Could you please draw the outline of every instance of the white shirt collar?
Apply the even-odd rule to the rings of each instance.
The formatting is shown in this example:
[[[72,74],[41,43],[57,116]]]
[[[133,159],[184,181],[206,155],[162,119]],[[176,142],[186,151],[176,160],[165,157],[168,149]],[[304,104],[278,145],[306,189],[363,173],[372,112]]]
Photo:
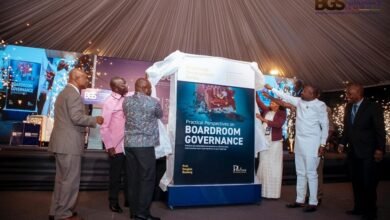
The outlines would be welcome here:
[[[80,92],[78,88],[74,85],[70,83],[67,84],[71,86],[78,92],[79,95],[80,93]]]

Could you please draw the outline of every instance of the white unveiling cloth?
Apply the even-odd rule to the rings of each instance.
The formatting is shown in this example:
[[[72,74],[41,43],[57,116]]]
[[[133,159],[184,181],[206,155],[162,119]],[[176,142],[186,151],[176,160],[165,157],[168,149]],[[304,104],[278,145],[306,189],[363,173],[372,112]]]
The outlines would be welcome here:
[[[183,53],[179,51],[175,51],[162,61],[154,63],[153,65],[146,70],[148,78],[152,85],[152,96],[156,97],[156,91],[155,87],[160,80],[165,77],[170,77],[170,96],[168,122],[167,128],[164,126],[160,126],[160,145],[156,149],[156,154],[167,156],[166,167],[166,171],[161,180],[160,181],[160,188],[165,191],[166,191],[168,185],[172,183],[173,178],[174,160],[174,152],[176,128],[176,87],[177,73],[182,63],[183,59],[190,58],[211,58],[216,59],[213,57]],[[267,147],[265,142],[264,131],[260,123],[255,119],[255,157],[262,150],[263,150]],[[257,63],[253,62],[251,63],[240,61],[231,61],[246,63],[255,74],[255,90],[259,90],[263,88],[264,84],[264,77],[258,67]],[[255,112],[259,112],[254,101]],[[225,58],[217,58],[219,59],[230,60]]]

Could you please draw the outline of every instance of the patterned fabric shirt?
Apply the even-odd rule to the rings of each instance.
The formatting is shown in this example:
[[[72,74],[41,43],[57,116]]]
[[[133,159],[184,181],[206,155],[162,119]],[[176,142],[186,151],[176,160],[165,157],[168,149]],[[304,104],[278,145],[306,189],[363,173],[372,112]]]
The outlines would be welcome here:
[[[126,121],[125,124],[125,147],[148,147],[155,146],[159,145],[159,134],[158,119],[162,118],[163,114],[162,108],[157,99],[148,96],[141,92],[137,92],[132,96],[126,97],[123,103],[123,109]]]

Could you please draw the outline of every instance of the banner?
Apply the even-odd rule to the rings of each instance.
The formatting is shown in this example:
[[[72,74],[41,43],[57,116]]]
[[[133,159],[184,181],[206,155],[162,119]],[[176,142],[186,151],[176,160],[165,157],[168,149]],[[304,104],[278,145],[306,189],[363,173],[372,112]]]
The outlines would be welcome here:
[[[268,75],[264,75],[264,77],[265,83],[276,89],[292,95],[293,95],[294,85],[294,79],[282,77],[272,76]],[[264,92],[275,98],[277,98],[277,97],[273,92],[268,90],[264,88],[264,89],[257,91],[261,101],[267,106],[269,106],[271,101],[269,98],[265,97],[262,93]]]
[[[0,87],[0,94],[7,93],[7,101],[4,107],[0,106],[1,110],[7,110],[8,112],[17,111],[24,111],[28,114],[35,113],[33,114],[43,115],[54,118],[54,104],[57,97],[67,84],[69,76],[69,71],[74,68],[79,68],[86,72],[90,81],[92,78],[92,74],[94,59],[94,55],[86,55],[78,53],[37,48],[8,45],[8,46],[0,48],[0,64],[2,87]],[[8,120],[15,120],[10,112],[9,117],[4,119]]]
[[[10,86],[8,87],[6,104],[4,109],[11,110],[35,111],[36,107],[38,87],[39,80],[40,76],[40,72],[41,64],[25,61],[14,60],[10,60],[9,77]]]
[[[90,81],[90,87],[92,84],[92,75],[93,67],[95,62],[94,55],[88,55],[79,53],[46,49],[11,45],[0,47],[0,123],[3,127],[0,130],[0,143],[8,143],[12,130],[13,123],[25,121],[28,115],[41,115],[50,118],[49,122],[54,118],[55,102],[58,95],[64,88],[67,84],[70,70],[74,68],[79,68],[86,72]]]
[[[174,185],[209,184],[254,183],[254,75],[252,70],[245,72],[245,65],[235,63],[231,61],[219,60],[212,62],[208,59],[187,60],[178,74],[177,89],[177,104],[174,173]],[[241,81],[234,77],[242,70]],[[207,62],[214,64],[207,66]]]

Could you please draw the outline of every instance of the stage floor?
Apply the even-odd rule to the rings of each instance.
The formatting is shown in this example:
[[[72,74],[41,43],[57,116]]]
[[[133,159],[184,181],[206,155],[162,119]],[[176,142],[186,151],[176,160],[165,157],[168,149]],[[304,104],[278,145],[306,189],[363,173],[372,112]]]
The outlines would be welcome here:
[[[252,205],[218,206],[178,208],[173,210],[168,208],[165,202],[153,202],[151,209],[152,214],[160,217],[164,220],[251,220],[258,219],[283,220],[287,219],[291,220],[304,219],[326,220],[330,219],[335,220],[353,220],[360,219],[359,217],[346,215],[345,211],[352,208],[352,191],[350,183],[328,183],[324,185],[324,194],[323,201],[317,212],[311,213],[305,213],[300,209],[288,209],[284,206],[295,199],[295,185],[284,185],[282,188],[281,198],[278,200],[263,200],[260,205]],[[0,220],[28,220],[47,219],[48,211],[52,193],[51,191],[0,191]],[[81,191],[79,195],[78,203],[75,210],[86,220],[129,220],[129,212],[126,208],[122,214],[110,212],[108,206],[107,191]],[[378,220],[390,219],[390,181],[381,181],[378,187]],[[122,195],[120,198],[120,205],[124,204]]]

